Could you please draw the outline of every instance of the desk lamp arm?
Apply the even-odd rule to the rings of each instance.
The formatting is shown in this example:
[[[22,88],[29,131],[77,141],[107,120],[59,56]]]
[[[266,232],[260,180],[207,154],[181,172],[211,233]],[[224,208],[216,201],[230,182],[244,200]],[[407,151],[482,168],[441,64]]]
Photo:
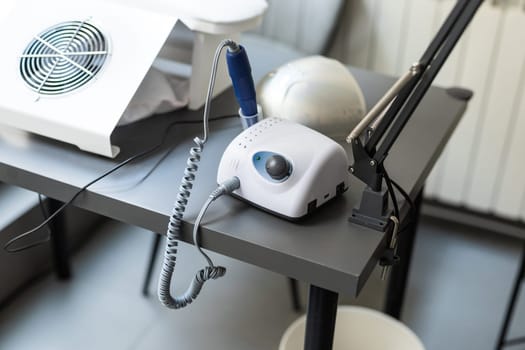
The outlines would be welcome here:
[[[381,190],[382,178],[378,170],[377,164],[379,164],[374,157],[374,154],[370,154],[365,147],[369,143],[371,135],[374,135],[378,127],[385,123],[384,121],[389,122],[386,118],[385,108],[392,106],[393,101],[407,84],[415,79],[421,68],[420,63],[414,63],[410,70],[400,77],[381,99],[372,108],[346,138],[347,143],[351,143],[354,157],[354,164],[350,169],[353,174],[364,182],[369,186],[377,190]],[[359,137],[366,131],[365,139],[367,143],[364,145]]]
[[[415,110],[478,9],[483,0],[458,0],[454,7],[419,61],[414,64],[387,92],[354,129],[347,138],[347,142],[352,144],[354,163],[350,168],[351,172],[368,186],[365,191],[371,192],[363,196],[361,207],[381,208],[380,212],[365,214],[376,220],[391,216],[385,212],[386,194],[382,187],[384,170],[383,163],[396,140]],[[370,205],[364,202],[368,198],[377,198],[378,204]],[[383,221],[382,229],[386,226]]]

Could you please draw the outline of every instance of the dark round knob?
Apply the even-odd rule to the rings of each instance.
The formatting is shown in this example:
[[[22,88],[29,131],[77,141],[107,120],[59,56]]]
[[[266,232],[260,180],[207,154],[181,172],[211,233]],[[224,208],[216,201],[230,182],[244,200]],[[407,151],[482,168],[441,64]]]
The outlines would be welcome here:
[[[290,173],[290,165],[286,159],[282,156],[278,155],[273,155],[266,160],[265,167],[267,172],[273,179],[277,180],[281,180],[287,177]]]

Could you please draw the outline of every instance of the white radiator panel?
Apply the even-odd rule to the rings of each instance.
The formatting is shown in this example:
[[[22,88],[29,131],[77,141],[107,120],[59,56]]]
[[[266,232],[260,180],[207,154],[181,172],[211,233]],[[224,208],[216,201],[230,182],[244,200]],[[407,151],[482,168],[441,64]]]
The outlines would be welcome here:
[[[350,10],[350,16],[346,17],[350,21],[350,26],[344,26],[349,30],[344,37],[347,41],[342,43],[346,49],[345,56],[346,62],[352,62],[356,67],[369,68],[372,50],[373,34],[374,31],[372,27],[375,22],[374,18],[376,10],[376,3],[379,3],[379,0],[369,0],[367,1],[352,1],[348,7],[347,5],[347,11]]]
[[[410,0],[400,0],[392,1],[376,0],[376,10],[374,20],[375,25],[372,27],[375,29],[368,66],[374,70],[383,73],[398,72],[400,68],[400,58],[403,50],[397,50],[404,45],[404,37],[408,28],[402,25],[408,14],[406,10]]]
[[[525,130],[525,93],[524,84],[525,80],[524,71],[522,67],[520,87],[521,96],[517,98],[518,102],[516,105],[515,115],[517,119],[514,129],[510,131],[510,135],[511,141],[508,149],[506,165],[502,172],[501,187],[498,192],[495,208],[496,213],[502,216],[512,218],[521,217],[525,222],[525,204],[524,200],[525,186],[525,168],[524,164],[525,142],[525,138],[523,134]]]
[[[494,78],[489,87],[488,102],[482,119],[478,120],[480,132],[476,152],[471,160],[473,172],[465,201],[477,209],[486,210],[495,209],[497,193],[504,173],[508,149],[507,140],[512,137],[511,129],[516,119],[515,111],[513,107],[518,96],[517,92],[520,85],[520,74],[525,57],[524,35],[525,31],[525,17],[521,11],[508,11],[504,13],[503,27],[494,50],[496,57],[495,64],[491,67],[495,70]],[[512,192],[503,194],[508,198],[518,194]]]
[[[437,11],[438,1],[434,0],[410,0],[406,11],[407,15],[407,19],[401,24],[405,29],[402,43],[398,50],[402,58],[396,74],[401,74],[414,62],[419,59],[435,32],[438,25]],[[395,73],[393,71],[388,73]],[[417,30],[412,29],[417,28]]]
[[[525,134],[525,1],[511,0],[485,2],[437,78],[435,83],[446,87],[457,85],[474,90],[474,95],[464,116],[428,181],[426,191],[427,196],[449,203],[487,212],[492,212],[510,219],[525,219]],[[332,54],[338,58],[350,64],[384,73],[398,75],[419,57],[454,4],[455,0],[353,0],[347,7],[349,23],[341,23],[342,28],[350,32],[338,35]]]
[[[285,1],[277,0],[266,0],[269,6],[263,20],[261,27],[255,31],[265,36],[264,37],[273,39],[277,42],[300,50],[306,53],[316,54],[324,50],[333,28],[335,27],[340,9],[342,4],[342,0],[289,0]]]
[[[447,147],[450,153],[442,167],[435,169],[441,172],[441,187],[432,194],[454,204],[463,204],[467,187],[466,183],[471,176],[469,169],[472,165],[470,157],[476,153],[475,141],[477,137],[477,124],[487,107],[488,97],[488,89],[482,88],[490,85],[493,75],[494,56],[487,48],[495,47],[498,36],[498,31],[502,23],[502,12],[499,8],[491,6],[482,6],[465,35],[465,53],[459,85],[468,87],[476,91],[465,113]]]
[[[463,62],[464,50],[465,45],[464,40],[460,40],[448,58],[434,82],[434,84],[445,86],[458,85],[459,76],[461,69],[461,63]],[[434,170],[429,176],[426,187],[426,195],[431,196],[439,193],[442,183],[444,165],[449,157],[449,147],[446,147],[442,154],[436,163]],[[429,43],[437,32],[451,10],[455,2],[448,1],[437,2],[431,33],[424,45],[425,49]],[[420,57],[423,51],[416,55],[416,59]]]

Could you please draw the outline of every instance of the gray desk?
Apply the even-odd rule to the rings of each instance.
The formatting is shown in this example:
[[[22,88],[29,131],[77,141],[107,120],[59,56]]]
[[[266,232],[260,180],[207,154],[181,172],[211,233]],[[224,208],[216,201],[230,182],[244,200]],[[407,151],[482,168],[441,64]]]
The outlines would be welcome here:
[[[348,222],[347,218],[353,206],[358,203],[363,185],[354,179],[348,192],[319,210],[311,217],[299,223],[291,223],[270,215],[229,197],[220,199],[210,209],[203,222],[202,243],[205,248],[306,282],[331,292],[358,295],[386,245],[386,235]],[[11,129],[0,131],[0,181],[30,189],[60,201],[66,201],[81,187],[122,160],[158,142],[166,125],[177,119],[200,119],[202,113],[184,110],[168,115],[160,116],[117,130],[113,142],[122,146],[122,151],[118,158],[113,160],[83,152],[71,146],[37,136],[30,136]],[[160,233],[164,233],[193,137],[202,134],[200,125],[184,125],[173,129],[165,148],[153,155],[128,165],[93,186],[75,200],[74,205],[106,216]],[[466,102],[451,97],[444,89],[432,88],[394,146],[386,165],[391,175],[414,199],[420,192],[427,176],[466,107]],[[211,136],[204,150],[199,171],[186,213],[183,228],[184,241],[191,241],[191,225],[205,199],[215,187],[216,170],[221,154],[231,139],[241,131],[239,120],[235,118],[211,123]],[[358,70],[353,70],[370,107],[386,90],[394,79]],[[212,116],[235,113],[237,107],[229,91],[212,102]],[[167,148],[176,145],[173,151],[148,177],[143,178]]]

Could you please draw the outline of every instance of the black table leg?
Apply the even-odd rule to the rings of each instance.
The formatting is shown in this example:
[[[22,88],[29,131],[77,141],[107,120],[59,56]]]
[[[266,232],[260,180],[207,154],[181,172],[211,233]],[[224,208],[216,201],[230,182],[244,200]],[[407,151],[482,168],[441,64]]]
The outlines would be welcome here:
[[[338,298],[338,294],[334,292],[312,285],[310,287],[307,314],[305,340],[304,350],[330,350],[332,349],[335,326]]]
[[[50,223],[51,235],[50,241],[52,250],[52,257],[56,274],[59,280],[69,280],[71,277],[71,271],[69,255],[66,233],[65,214],[62,212],[57,215]],[[48,197],[47,201],[49,214],[53,213],[61,207],[64,203]]]
[[[421,189],[414,202],[414,211],[413,216],[409,217],[410,223],[406,230],[399,235],[398,240],[397,254],[400,258],[400,261],[392,267],[387,290],[385,306],[385,313],[397,319],[400,319],[408,275],[419,218],[421,205],[422,201],[423,189]]]
[[[510,341],[506,341],[506,337],[509,325],[512,318],[516,301],[520,292],[520,288],[523,280],[525,276],[525,241],[522,250],[521,263],[514,281],[511,296],[506,310],[505,315],[502,326],[500,330],[496,346],[496,349],[499,350],[503,349],[506,345],[509,346],[521,343],[525,341],[525,338],[514,339]]]
[[[302,308],[300,300],[298,282],[297,280],[292,278],[288,278],[292,303],[293,310],[296,312],[301,312]]]
[[[142,292],[143,296],[149,296],[149,287],[156,258],[160,244],[161,240],[161,235],[153,232],[154,238],[150,253],[148,265],[147,267],[145,279],[144,279]]]

